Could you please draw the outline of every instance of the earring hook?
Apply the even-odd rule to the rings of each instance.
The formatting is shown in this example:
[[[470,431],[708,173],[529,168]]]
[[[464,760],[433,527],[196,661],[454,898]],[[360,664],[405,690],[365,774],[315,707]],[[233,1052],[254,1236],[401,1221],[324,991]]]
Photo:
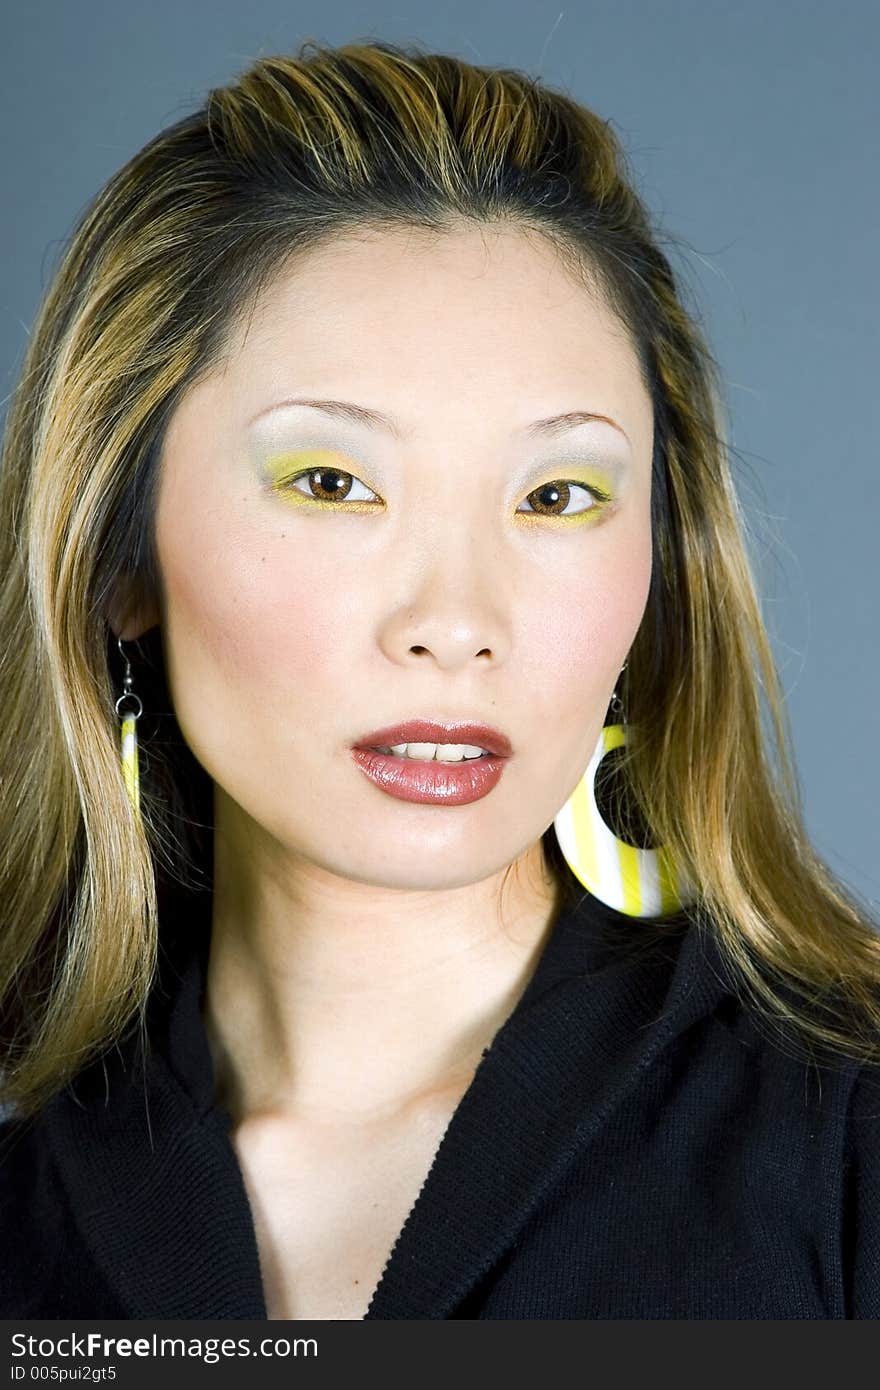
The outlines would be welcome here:
[[[143,712],[143,706],[139,696],[132,689],[133,681],[130,661],[122,646],[122,638],[118,635],[117,640],[118,649],[125,662],[126,668],[123,680],[123,694],[115,701],[115,709],[118,716],[121,712],[120,707],[126,700],[137,702],[137,711],[131,711],[135,720],[139,719]]]
[[[611,700],[611,708],[614,715],[620,719],[623,724],[627,723],[626,716],[623,703],[615,687]],[[620,675],[626,669],[628,662],[626,662],[621,669]]]

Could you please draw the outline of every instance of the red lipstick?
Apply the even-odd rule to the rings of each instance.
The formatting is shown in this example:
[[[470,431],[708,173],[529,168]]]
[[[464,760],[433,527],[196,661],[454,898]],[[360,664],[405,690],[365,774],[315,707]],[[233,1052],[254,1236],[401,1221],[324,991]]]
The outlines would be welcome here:
[[[463,805],[482,798],[497,785],[503,773],[505,762],[512,752],[510,741],[504,734],[488,725],[472,721],[444,722],[421,719],[413,719],[373,731],[359,740],[352,749],[352,758],[376,786],[393,797],[411,802],[447,805]],[[464,744],[478,747],[484,750],[481,756],[453,762],[435,759],[417,759],[382,751],[404,743]]]
[[[509,757],[512,752],[510,740],[499,731],[483,723],[465,721],[447,722],[415,718],[376,730],[359,739],[354,746],[358,748],[387,748],[404,743],[453,743],[479,746],[491,754],[502,757]]]

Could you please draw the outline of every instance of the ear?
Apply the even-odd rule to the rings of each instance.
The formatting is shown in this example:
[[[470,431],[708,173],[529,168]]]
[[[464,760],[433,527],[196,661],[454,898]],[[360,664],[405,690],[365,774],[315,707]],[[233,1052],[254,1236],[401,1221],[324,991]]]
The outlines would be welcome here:
[[[148,630],[161,622],[161,614],[156,597],[147,594],[139,580],[133,575],[123,575],[117,582],[107,606],[106,616],[114,635],[125,641],[135,640]]]

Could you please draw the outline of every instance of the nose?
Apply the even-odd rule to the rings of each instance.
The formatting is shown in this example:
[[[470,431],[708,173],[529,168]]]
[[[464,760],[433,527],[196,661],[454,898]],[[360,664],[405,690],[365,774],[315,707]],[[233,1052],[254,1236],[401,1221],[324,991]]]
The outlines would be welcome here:
[[[451,670],[479,661],[481,666],[496,668],[506,660],[511,641],[508,590],[491,567],[487,556],[475,557],[476,545],[458,546],[438,557],[428,570],[420,566],[418,579],[410,588],[409,601],[401,603],[389,613],[382,627],[381,643],[388,658],[398,664],[433,661],[440,669]]]

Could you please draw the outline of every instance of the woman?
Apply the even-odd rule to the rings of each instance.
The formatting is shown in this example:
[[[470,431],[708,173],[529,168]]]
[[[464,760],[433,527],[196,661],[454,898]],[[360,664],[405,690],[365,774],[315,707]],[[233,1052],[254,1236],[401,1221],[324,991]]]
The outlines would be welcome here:
[[[106,186],[83,217],[42,307],[7,425],[2,483],[3,769],[3,1317],[847,1318],[880,1316],[877,928],[815,855],[801,818],[777,678],[749,569],[723,435],[717,369],[681,299],[610,127],[587,109],[523,76],[377,42],[265,59],[140,151]],[[777,757],[766,748],[761,690]]]

